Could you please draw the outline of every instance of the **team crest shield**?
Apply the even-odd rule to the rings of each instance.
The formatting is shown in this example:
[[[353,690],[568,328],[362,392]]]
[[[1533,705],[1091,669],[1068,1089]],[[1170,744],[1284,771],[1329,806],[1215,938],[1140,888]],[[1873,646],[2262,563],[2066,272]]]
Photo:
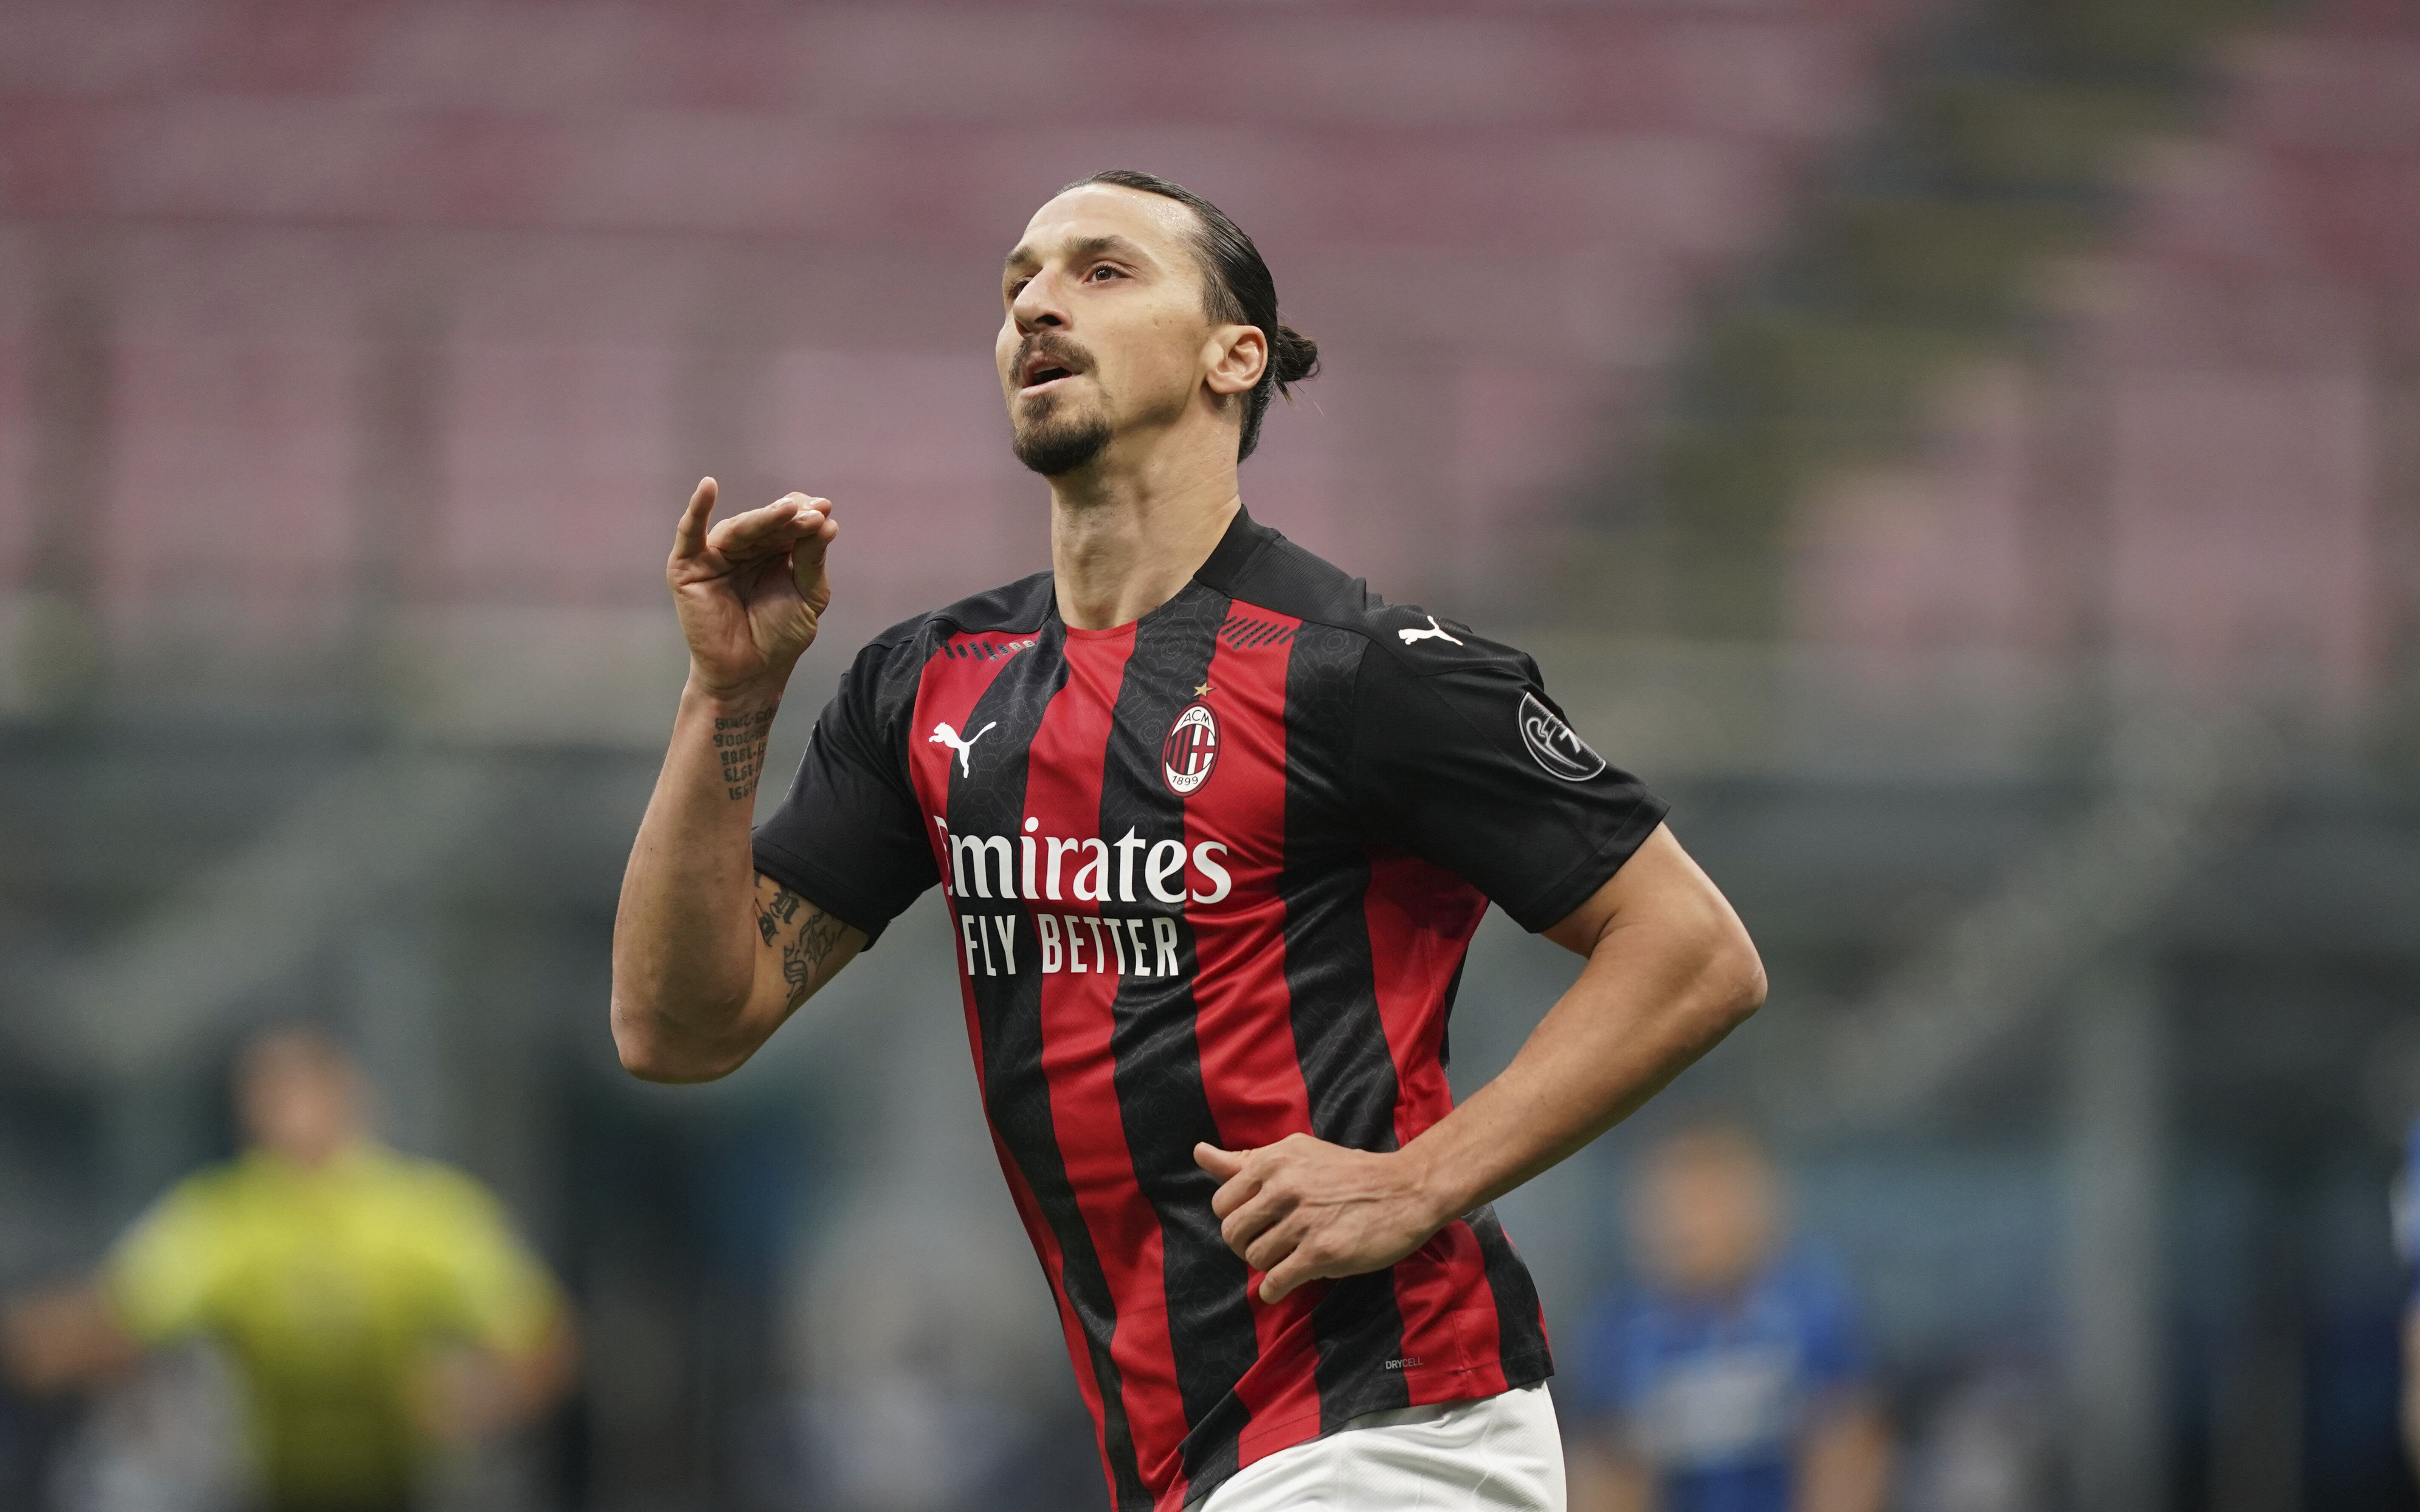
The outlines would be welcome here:
[[[1164,782],[1171,792],[1183,797],[1197,791],[1209,779],[1217,761],[1219,739],[1216,717],[1207,706],[1197,702],[1185,709],[1176,718],[1164,739],[1161,755]]]

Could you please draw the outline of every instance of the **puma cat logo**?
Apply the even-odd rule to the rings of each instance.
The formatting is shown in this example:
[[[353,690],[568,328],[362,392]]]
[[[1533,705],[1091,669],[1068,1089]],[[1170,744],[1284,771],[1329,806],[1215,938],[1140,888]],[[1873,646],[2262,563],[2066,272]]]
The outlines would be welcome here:
[[[997,721],[991,721],[971,735],[962,739],[953,726],[946,722],[937,723],[927,744],[941,744],[947,746],[956,753],[962,776],[970,776],[970,757],[975,742],[996,725]]]
[[[1426,629],[1404,628],[1398,631],[1400,639],[1407,645],[1426,639],[1439,639],[1460,647],[1465,643],[1441,628],[1434,615],[1427,616],[1430,627]]]

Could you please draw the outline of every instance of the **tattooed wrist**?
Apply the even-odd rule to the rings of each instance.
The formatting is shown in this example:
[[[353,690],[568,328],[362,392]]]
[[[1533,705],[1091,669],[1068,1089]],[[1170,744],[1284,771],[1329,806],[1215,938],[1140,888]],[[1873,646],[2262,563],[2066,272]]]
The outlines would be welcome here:
[[[711,739],[728,797],[735,802],[752,800],[757,788],[768,741],[778,705],[768,705],[755,710],[713,715]]]

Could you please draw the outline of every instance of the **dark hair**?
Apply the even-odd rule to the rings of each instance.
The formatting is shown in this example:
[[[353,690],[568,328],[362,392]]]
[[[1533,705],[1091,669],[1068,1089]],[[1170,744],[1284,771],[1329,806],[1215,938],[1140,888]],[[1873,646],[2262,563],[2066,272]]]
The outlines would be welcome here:
[[[1193,249],[1203,272],[1207,314],[1215,322],[1258,326],[1268,342],[1268,361],[1262,377],[1247,396],[1238,451],[1239,461],[1253,454],[1273,393],[1290,393],[1291,385],[1315,376],[1319,369],[1317,343],[1278,320],[1278,298],[1270,271],[1250,238],[1214,204],[1171,180],[1139,170],[1109,169],[1068,184],[1062,193],[1094,183],[1123,187],[1172,199],[1193,210],[1197,224]]]

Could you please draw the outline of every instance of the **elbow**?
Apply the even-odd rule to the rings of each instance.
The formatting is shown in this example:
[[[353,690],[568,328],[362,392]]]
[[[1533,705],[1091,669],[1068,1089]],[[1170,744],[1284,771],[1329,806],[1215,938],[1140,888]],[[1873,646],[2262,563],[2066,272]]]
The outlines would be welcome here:
[[[1697,999],[1712,1038],[1720,1039],[1746,1021],[1766,1000],[1768,981],[1761,957],[1743,925],[1727,906],[1707,921],[1701,941]]]
[[[639,1080],[666,1085],[686,1085],[715,1081],[730,1073],[748,1058],[749,1048],[731,1049],[669,1028],[661,1014],[635,1004],[617,992],[611,1007],[611,1026],[619,1062],[626,1072]]]
[[[1768,980],[1761,959],[1751,944],[1744,949],[1744,958],[1739,963],[1730,1011],[1730,1026],[1734,1027],[1753,1015],[1767,1000]]]
[[[1726,1032],[1749,1019],[1766,1000],[1769,982],[1760,954],[1743,926],[1734,918],[1730,920],[1729,937],[1717,947],[1712,973],[1715,980]]]

